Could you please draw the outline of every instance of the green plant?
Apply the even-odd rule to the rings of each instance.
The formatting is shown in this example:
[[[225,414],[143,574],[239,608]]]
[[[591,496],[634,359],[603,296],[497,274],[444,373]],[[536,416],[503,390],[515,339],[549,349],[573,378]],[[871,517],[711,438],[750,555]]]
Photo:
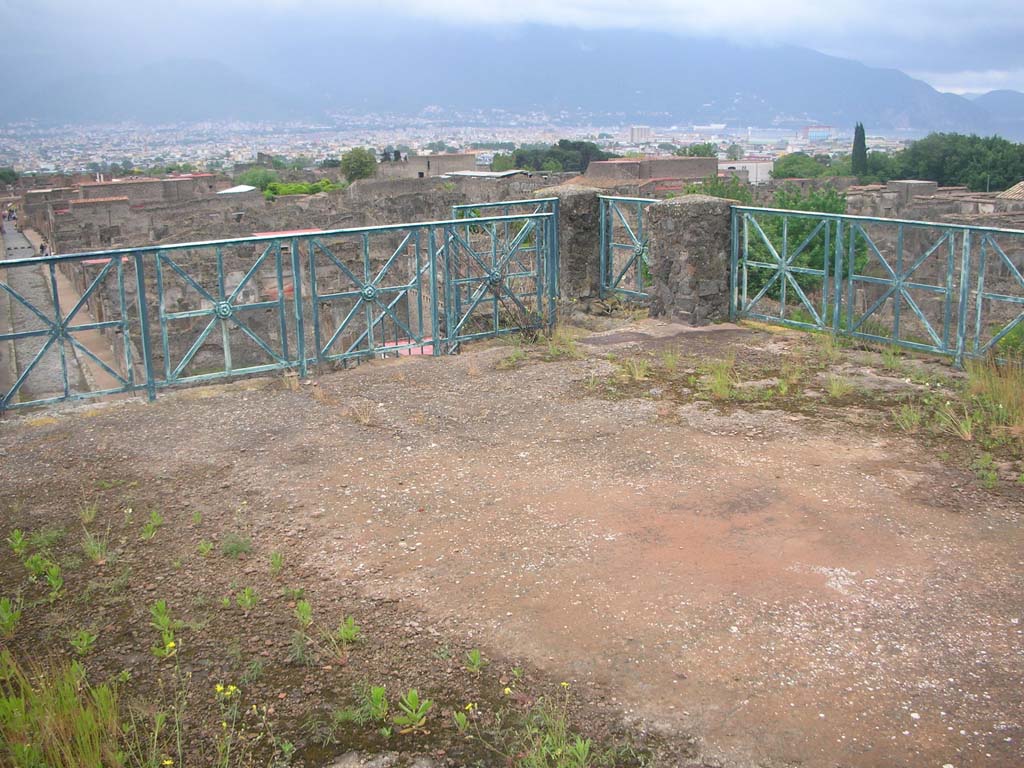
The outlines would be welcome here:
[[[303,599],[305,590],[301,587],[297,588],[287,588],[285,591],[286,598],[290,601],[298,601]]]
[[[260,659],[253,659],[248,665],[240,680],[243,685],[248,685],[255,682],[262,677],[264,670],[264,662]]]
[[[122,733],[118,699],[114,688],[109,685],[90,686],[81,665],[77,661],[35,666],[27,670],[21,667],[10,652],[0,649],[0,763],[15,768],[76,768],[80,766],[120,766]]]
[[[0,599],[0,636],[8,640],[13,636],[22,616],[23,605],[20,598],[13,600],[7,596]]]
[[[278,576],[282,571],[284,567],[284,555],[281,553],[276,551],[271,553],[270,558],[270,571],[273,576]]]
[[[59,598],[60,592],[64,585],[64,581],[60,565],[56,563],[49,563],[45,573],[45,579],[50,591],[48,597],[49,601],[53,602]]]
[[[150,606],[151,626],[159,632],[161,637],[161,644],[151,648],[153,655],[161,659],[169,658],[177,654],[177,643],[175,639],[175,633],[185,625],[182,621],[174,619],[165,600],[157,600]]]
[[[191,516],[192,524],[196,526],[201,525],[203,519],[203,515],[201,511],[195,510]]]
[[[936,424],[939,431],[959,438],[967,442],[972,441],[974,437],[975,419],[973,414],[969,412],[966,405],[961,405],[961,413],[958,413],[951,403],[947,401],[935,412]]]
[[[82,546],[83,551],[88,558],[96,565],[102,565],[106,563],[109,557],[107,540],[105,537],[93,534],[85,530]]]
[[[7,541],[14,555],[19,558],[24,557],[28,550],[28,542],[23,533],[20,529],[14,529],[8,537]]]
[[[70,639],[69,643],[78,655],[84,656],[91,652],[99,635],[87,629],[81,629]]]
[[[672,374],[676,372],[680,359],[680,355],[675,350],[664,350],[660,357],[661,364],[667,373]]]
[[[387,699],[385,686],[371,686],[364,692],[364,707],[369,718],[373,720],[382,722],[386,721],[389,710],[389,704]]]
[[[221,551],[223,555],[232,559],[239,559],[242,555],[250,553],[252,548],[251,540],[243,537],[237,534],[232,533],[227,535],[221,545]]]
[[[259,598],[258,594],[252,588],[247,586],[239,593],[236,599],[238,606],[247,612],[253,609],[258,602]]]
[[[517,367],[521,362],[525,360],[527,356],[525,350],[517,346],[513,350],[510,354],[501,359],[496,365],[497,370],[509,370]]]
[[[51,562],[46,557],[39,553],[34,553],[25,559],[24,564],[30,572],[30,577],[33,581],[36,580],[45,574]]]
[[[920,408],[910,404],[903,404],[895,415],[895,420],[898,427],[905,432],[912,433],[917,431],[923,419],[923,414]]]
[[[574,338],[563,328],[558,327],[552,332],[546,341],[544,350],[542,354],[542,359],[549,362],[568,359],[578,359],[582,354],[579,349]]]
[[[309,645],[309,640],[306,634],[300,630],[295,630],[292,634],[290,651],[288,658],[290,662],[306,666],[311,665],[313,660]]]
[[[161,514],[154,509],[150,514],[149,518],[143,526],[140,537],[144,540],[149,540],[153,538],[158,530],[163,524],[164,520]]]
[[[421,730],[425,724],[428,715],[433,706],[433,702],[428,699],[421,700],[416,689],[410,689],[400,700],[398,706],[401,714],[392,715],[392,720],[400,729],[399,733],[405,734]]]
[[[829,396],[835,399],[841,398],[849,394],[853,389],[853,385],[845,379],[835,374],[830,374],[828,378],[827,389]]]
[[[298,622],[301,629],[306,630],[312,623],[312,609],[310,603],[305,600],[298,600],[294,610],[294,615]]]
[[[29,535],[28,540],[28,545],[30,549],[38,551],[45,551],[50,549],[60,542],[64,538],[66,531],[62,528],[44,528]]]
[[[983,486],[989,489],[995,488],[998,484],[999,477],[994,458],[990,453],[985,452],[981,454],[973,461],[972,466],[976,475]]]
[[[339,643],[345,646],[351,645],[359,640],[361,635],[361,629],[352,616],[346,616],[342,623],[339,624],[334,633],[334,639]]]
[[[200,541],[197,547],[198,553],[203,557],[207,557],[212,551],[214,546],[212,542],[204,539]]]
[[[471,672],[479,674],[488,663],[479,650],[474,648],[467,652],[466,657],[466,668]]]
[[[624,361],[620,366],[620,371],[624,379],[636,383],[646,380],[649,376],[650,372],[650,365],[646,360],[642,360],[631,358]]]
[[[80,510],[79,515],[83,525],[89,525],[95,521],[98,511],[98,506],[94,504],[90,504],[85,506]]]
[[[899,349],[893,345],[888,345],[883,348],[881,355],[882,359],[882,365],[885,370],[894,372],[899,371],[902,367],[902,356]]]
[[[735,361],[731,356],[725,359],[712,361],[706,365],[705,369],[707,380],[706,386],[714,398],[722,400],[728,399],[732,396],[736,382]]]

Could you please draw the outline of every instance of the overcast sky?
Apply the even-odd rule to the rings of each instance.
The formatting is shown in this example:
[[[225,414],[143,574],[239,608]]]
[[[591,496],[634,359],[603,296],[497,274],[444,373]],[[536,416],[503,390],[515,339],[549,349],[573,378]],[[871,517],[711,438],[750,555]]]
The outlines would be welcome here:
[[[343,0],[0,0],[0,18],[8,30],[4,43],[41,48],[89,40],[126,46],[141,45],[185,52],[191,44],[206,48],[195,52],[210,56],[211,34],[229,45],[233,28],[251,37],[253,29],[272,30],[282,23],[311,25],[320,30],[336,25],[341,44],[351,29],[351,16],[368,14],[393,24],[409,18],[459,24],[509,26],[526,22],[586,28],[643,28],[712,37],[725,37],[738,42],[796,44],[873,65],[898,68],[943,90],[958,92],[1011,88],[1024,91],[1024,0],[701,0],[428,0],[376,0],[372,3]]]

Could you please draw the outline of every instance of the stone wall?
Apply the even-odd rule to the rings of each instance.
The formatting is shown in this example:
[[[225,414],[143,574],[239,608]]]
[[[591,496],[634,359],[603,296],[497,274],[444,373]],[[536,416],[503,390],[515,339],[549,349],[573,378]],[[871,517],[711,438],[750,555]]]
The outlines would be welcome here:
[[[729,306],[729,283],[731,228],[731,201],[702,195],[689,195],[652,204],[647,209],[647,230],[649,237],[649,258],[651,278],[651,315],[665,316],[697,325],[728,319]]]
[[[571,299],[598,295],[600,287],[600,202],[598,197],[604,190],[574,185],[564,185],[536,190],[535,197],[559,197],[559,214],[560,294],[562,298]]]

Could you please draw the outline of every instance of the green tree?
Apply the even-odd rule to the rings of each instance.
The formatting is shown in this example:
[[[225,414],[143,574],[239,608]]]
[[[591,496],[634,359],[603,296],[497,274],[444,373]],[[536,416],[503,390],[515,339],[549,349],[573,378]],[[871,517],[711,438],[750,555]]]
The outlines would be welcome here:
[[[491,169],[497,172],[502,172],[515,169],[516,168],[515,157],[511,154],[496,154],[492,160]]]
[[[858,122],[855,127],[855,131],[851,157],[851,169],[854,176],[861,177],[865,177],[868,173],[868,155],[867,151],[865,130],[863,124]]]
[[[8,184],[12,184],[18,179],[18,175],[12,167],[0,167],[0,183]]]
[[[675,144],[667,142],[661,142],[656,145],[658,149],[666,152],[670,152],[674,153],[677,148]]]
[[[718,151],[718,145],[712,142],[694,144],[678,149],[674,154],[687,157],[717,157]]]
[[[340,160],[336,158],[327,158],[320,162],[320,166],[323,168],[340,168],[341,164]]]
[[[263,168],[253,168],[237,177],[235,180],[238,184],[244,184],[256,187],[265,192],[271,184],[280,181],[277,173],[269,169]]]
[[[559,160],[553,158],[548,158],[542,163],[541,170],[545,172],[559,172],[563,171],[563,167]]]
[[[743,147],[734,143],[729,146],[726,151],[726,159],[734,161],[743,159],[745,153]]]
[[[377,163],[375,153],[368,149],[360,147],[351,150],[343,154],[340,166],[344,175],[350,183],[360,179],[369,178],[375,175]]]
[[[824,174],[825,167],[805,153],[797,152],[784,155],[775,160],[772,177],[776,179],[797,178],[817,178]]]
[[[711,176],[698,183],[688,185],[684,190],[684,194],[702,194],[737,201],[744,205],[750,205],[754,202],[750,186],[734,176],[724,179],[715,176]]]
[[[974,135],[935,133],[913,143],[905,150],[892,156],[890,169],[893,178],[910,178],[932,180],[942,186],[965,185],[976,191],[1002,190],[1020,181],[1024,176],[1024,144],[1015,144],[997,136],[981,137]]]

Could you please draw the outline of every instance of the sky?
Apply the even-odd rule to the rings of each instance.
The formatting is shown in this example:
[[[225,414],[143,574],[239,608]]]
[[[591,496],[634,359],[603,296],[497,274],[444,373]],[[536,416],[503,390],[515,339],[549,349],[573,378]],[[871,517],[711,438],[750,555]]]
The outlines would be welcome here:
[[[375,0],[372,4],[347,0],[36,0],[0,0],[0,17],[8,28],[5,44],[28,52],[49,46],[116,45],[124,49],[209,50],[209,46],[233,46],[232,29],[245,41],[273,45],[268,31],[337,28],[339,45],[362,18],[366,23],[395,24],[405,20],[505,27],[530,23],[593,29],[652,29],[753,44],[795,44],[876,66],[897,68],[944,91],[960,93],[1006,88],[1024,91],[1024,0],[764,0],[644,0],[632,3],[615,0]]]

